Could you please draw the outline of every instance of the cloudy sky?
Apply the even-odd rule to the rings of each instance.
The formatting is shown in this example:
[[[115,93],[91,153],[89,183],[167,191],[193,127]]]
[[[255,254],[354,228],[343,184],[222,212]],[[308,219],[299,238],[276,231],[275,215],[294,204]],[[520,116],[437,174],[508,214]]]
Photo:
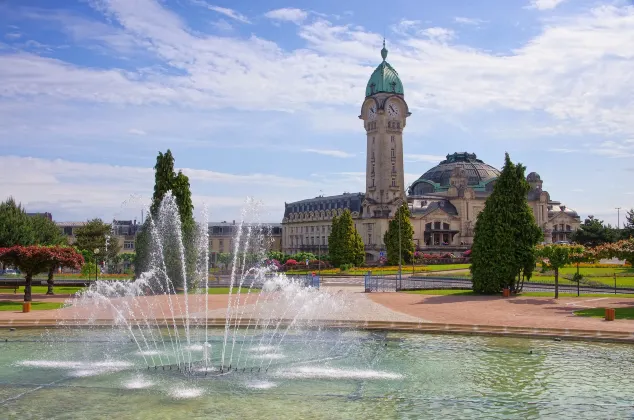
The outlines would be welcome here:
[[[506,152],[542,176],[552,197],[579,211],[616,223],[616,207],[634,207],[634,47],[634,7],[630,1],[566,0],[495,0],[463,1],[401,0],[389,3],[370,0],[333,1],[159,0],[4,0],[0,4],[0,198],[12,195],[31,211],[50,211],[56,220],[82,220],[93,217],[140,218],[141,209],[151,195],[156,154],[169,148],[190,180],[197,209],[207,205],[213,221],[238,219],[247,195],[263,201],[263,220],[281,221],[284,202],[328,194],[364,191],[365,134],[358,116],[368,78],[378,63],[383,35],[387,40],[389,62],[399,71],[412,114],[404,134],[406,182],[414,180],[450,152],[468,151],[499,168]]]

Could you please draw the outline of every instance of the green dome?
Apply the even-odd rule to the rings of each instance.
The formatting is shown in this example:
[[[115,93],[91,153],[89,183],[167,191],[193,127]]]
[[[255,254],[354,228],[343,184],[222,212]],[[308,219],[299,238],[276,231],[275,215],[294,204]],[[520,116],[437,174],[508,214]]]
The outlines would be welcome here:
[[[374,94],[382,92],[389,93],[404,94],[403,86],[397,72],[390,64],[385,61],[387,56],[388,51],[385,47],[385,41],[381,53],[383,60],[371,75],[366,88],[366,96],[370,96]]]

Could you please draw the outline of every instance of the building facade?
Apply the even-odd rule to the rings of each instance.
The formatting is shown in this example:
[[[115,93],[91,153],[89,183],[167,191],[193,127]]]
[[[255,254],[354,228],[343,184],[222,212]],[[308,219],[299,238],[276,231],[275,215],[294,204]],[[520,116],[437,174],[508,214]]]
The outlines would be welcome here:
[[[282,245],[283,251],[290,254],[307,250],[317,255],[328,253],[328,237],[331,231],[331,220],[346,209],[350,210],[357,230],[364,241],[367,263],[375,262],[384,248],[383,237],[398,207],[407,202],[411,212],[411,221],[414,228],[414,241],[418,249],[431,252],[462,251],[468,250],[473,242],[475,222],[493,188],[500,173],[498,169],[485,163],[472,153],[454,153],[426,172],[405,191],[403,159],[403,131],[410,113],[404,94],[403,86],[397,72],[386,60],[388,52],[384,44],[381,54],[383,60],[372,74],[367,84],[360,115],[366,134],[366,193],[346,193],[335,196],[322,196],[285,204]],[[580,218],[575,211],[550,198],[550,194],[542,189],[543,182],[538,174],[531,172],[526,179],[532,187],[527,197],[537,223],[543,231],[546,243],[567,241],[571,233],[580,226]]]
[[[230,254],[234,253],[235,242],[240,226],[234,221],[230,223],[224,222],[213,222],[209,223],[209,232],[210,264],[215,265],[219,264],[219,254]],[[249,249],[264,249],[274,251],[282,251],[282,228],[281,224],[266,224],[260,225],[246,224],[242,224],[242,233],[244,238],[249,228],[251,228],[251,244],[249,244]]]

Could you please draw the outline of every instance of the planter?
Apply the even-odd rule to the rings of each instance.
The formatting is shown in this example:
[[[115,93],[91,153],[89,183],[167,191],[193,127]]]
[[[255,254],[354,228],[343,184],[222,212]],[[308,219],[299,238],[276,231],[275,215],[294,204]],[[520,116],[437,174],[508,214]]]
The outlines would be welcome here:
[[[608,321],[614,321],[615,319],[615,309],[613,308],[605,308],[605,320]]]
[[[31,311],[31,303],[30,301],[28,302],[23,302],[23,313],[27,313]]]
[[[510,289],[508,288],[504,288],[503,291],[503,297],[510,297]]]

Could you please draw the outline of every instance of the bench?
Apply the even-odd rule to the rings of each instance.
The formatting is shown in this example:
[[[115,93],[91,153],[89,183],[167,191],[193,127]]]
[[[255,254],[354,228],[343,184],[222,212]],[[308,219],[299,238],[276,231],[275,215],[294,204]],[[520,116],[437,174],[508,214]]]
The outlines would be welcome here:
[[[12,289],[14,290],[14,294],[16,294],[18,289],[21,286],[18,284],[14,284],[16,285],[0,285],[0,289]]]

